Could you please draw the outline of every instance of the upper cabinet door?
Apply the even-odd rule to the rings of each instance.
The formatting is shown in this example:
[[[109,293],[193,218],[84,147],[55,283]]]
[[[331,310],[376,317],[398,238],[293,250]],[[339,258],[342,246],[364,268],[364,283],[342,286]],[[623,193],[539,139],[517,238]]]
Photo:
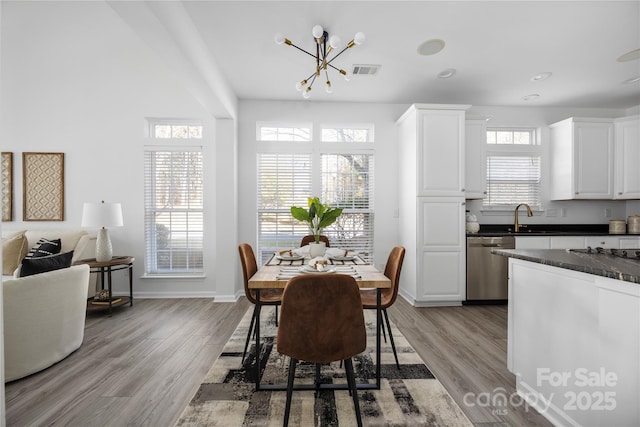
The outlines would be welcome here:
[[[418,112],[418,139],[417,143],[418,167],[418,196],[464,196],[465,140],[465,112],[458,110],[424,110]]]
[[[611,199],[613,195],[612,165],[613,157],[613,127],[611,123],[593,123],[581,122],[575,124],[575,156],[574,160],[575,170],[575,185],[576,198],[585,199]]]
[[[640,116],[633,116],[617,119],[615,122],[615,164],[614,197],[618,199],[640,199]]]
[[[465,122],[465,143],[466,147],[465,154],[465,199],[483,199],[486,195],[486,157],[487,119],[471,119],[467,118]]]
[[[586,199],[613,199],[613,119],[570,118],[554,124],[550,126],[551,134],[551,200]]]

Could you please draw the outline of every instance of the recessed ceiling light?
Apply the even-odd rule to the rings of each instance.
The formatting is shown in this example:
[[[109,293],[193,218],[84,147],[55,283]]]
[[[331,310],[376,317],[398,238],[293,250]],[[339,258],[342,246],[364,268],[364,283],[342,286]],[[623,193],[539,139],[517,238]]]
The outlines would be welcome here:
[[[526,101],[529,101],[534,100],[540,97],[540,95],[538,94],[531,94],[524,96],[522,99]]]
[[[417,51],[420,55],[424,55],[426,56],[433,55],[441,51],[445,46],[445,42],[440,39],[432,39],[424,42],[418,46]]]
[[[530,78],[532,79],[529,80],[536,82],[545,80],[552,76],[552,73],[550,72],[542,72],[544,73],[540,73]]]
[[[638,77],[631,78],[626,80],[621,83],[623,84],[632,84],[640,81],[640,76],[636,76]]]
[[[622,55],[616,59],[619,62],[626,62],[634,60],[640,59],[640,49],[636,49]]]
[[[441,79],[446,79],[451,77],[455,75],[456,73],[456,69],[452,68],[451,68],[444,70],[439,73],[438,73],[437,77]]]

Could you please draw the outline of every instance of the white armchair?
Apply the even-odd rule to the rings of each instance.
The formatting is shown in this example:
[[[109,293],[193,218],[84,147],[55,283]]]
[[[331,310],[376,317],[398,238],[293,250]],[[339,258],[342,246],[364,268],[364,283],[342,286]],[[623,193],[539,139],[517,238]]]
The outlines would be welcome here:
[[[3,280],[3,290],[5,373],[5,382],[16,380],[44,369],[63,359],[81,346],[83,340],[88,292],[89,268],[86,264],[15,279]]]

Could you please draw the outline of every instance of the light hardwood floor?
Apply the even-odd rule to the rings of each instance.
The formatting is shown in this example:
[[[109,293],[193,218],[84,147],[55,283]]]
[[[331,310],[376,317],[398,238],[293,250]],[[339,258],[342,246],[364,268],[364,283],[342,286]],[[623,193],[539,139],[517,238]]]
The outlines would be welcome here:
[[[208,299],[136,300],[133,307],[119,307],[110,318],[107,314],[93,313],[87,316],[85,339],[81,348],[64,360],[44,371],[6,385],[6,426],[49,425],[97,426],[173,426],[250,304],[244,298],[236,303],[213,303]],[[518,405],[506,408],[507,414],[500,415],[485,407],[465,405],[481,393],[499,393],[501,386],[509,397],[514,391],[514,377],[506,368],[506,306],[475,306],[428,308],[414,308],[400,298],[388,312],[392,319],[475,425],[538,426],[551,425],[533,409]]]

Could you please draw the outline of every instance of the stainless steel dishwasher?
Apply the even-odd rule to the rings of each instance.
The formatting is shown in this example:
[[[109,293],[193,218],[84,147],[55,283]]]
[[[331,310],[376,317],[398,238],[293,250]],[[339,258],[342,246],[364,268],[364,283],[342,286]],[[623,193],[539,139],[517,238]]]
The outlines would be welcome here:
[[[467,302],[504,303],[508,297],[508,258],[490,253],[494,249],[515,249],[515,238],[511,236],[476,236],[467,238],[467,275],[466,279],[467,295]]]

